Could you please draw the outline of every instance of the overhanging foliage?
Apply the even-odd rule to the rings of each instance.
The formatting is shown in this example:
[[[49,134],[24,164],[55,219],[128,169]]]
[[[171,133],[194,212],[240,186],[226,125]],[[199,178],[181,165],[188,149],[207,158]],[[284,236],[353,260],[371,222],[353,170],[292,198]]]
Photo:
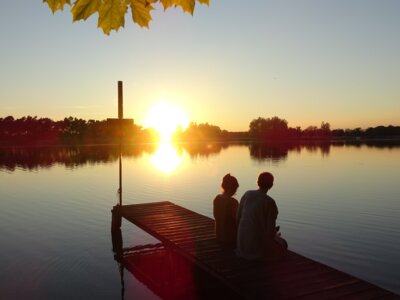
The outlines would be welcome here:
[[[118,31],[119,27],[124,27],[125,23],[125,16],[129,9],[131,10],[132,20],[140,26],[149,28],[149,23],[152,19],[150,12],[154,9],[153,5],[157,3],[161,3],[165,10],[171,7],[181,7],[183,11],[188,13],[193,14],[195,8],[196,2],[209,5],[209,0],[77,0],[73,1],[69,0],[43,0],[43,2],[47,3],[52,12],[54,13],[59,10],[63,10],[65,5],[71,6],[71,13],[73,16],[73,21],[85,20],[95,13],[98,13],[98,27],[102,29],[104,33],[108,35],[113,30]]]

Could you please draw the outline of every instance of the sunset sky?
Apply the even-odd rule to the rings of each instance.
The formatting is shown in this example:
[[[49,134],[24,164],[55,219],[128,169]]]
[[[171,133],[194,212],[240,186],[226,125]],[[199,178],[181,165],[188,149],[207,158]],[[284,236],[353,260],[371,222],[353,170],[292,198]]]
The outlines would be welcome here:
[[[124,115],[142,126],[151,107],[160,101],[169,102],[181,108],[193,122],[210,122],[230,131],[247,130],[250,121],[255,118],[278,116],[287,120],[290,126],[320,125],[322,121],[330,122],[332,128],[350,128],[383,125],[400,125],[400,0],[254,0],[211,0],[210,6],[197,5],[193,16],[182,13],[180,9],[170,9],[165,12],[157,5],[149,29],[142,29],[131,21],[131,17],[127,14],[124,28],[107,36],[97,26],[97,15],[84,22],[73,23],[69,8],[53,15],[41,0],[0,0],[0,28],[1,36],[0,59],[0,117],[11,115],[19,117],[28,115],[51,118],[56,120],[71,116],[87,119],[103,119],[117,116],[117,80],[124,81]]]

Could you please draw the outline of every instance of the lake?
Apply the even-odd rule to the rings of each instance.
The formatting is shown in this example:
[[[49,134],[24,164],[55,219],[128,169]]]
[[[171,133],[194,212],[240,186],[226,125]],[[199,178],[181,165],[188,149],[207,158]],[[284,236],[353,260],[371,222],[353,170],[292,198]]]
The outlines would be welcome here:
[[[276,201],[279,209],[278,224],[291,250],[345,272],[400,294],[400,143],[363,143],[319,143],[273,145],[212,143],[195,145],[191,144],[172,145],[167,143],[124,146],[122,150],[122,162],[123,204],[151,202],[167,200],[212,218],[212,200],[220,191],[221,178],[227,173],[237,176],[240,186],[236,195],[238,200],[247,189],[256,189],[256,179],[259,172],[270,171],[275,175],[275,185],[269,193]],[[112,207],[118,202],[119,164],[119,146],[81,146],[83,147],[13,148],[0,148],[0,289],[1,299],[121,299],[121,286],[118,266],[113,256],[110,227]],[[156,294],[132,274],[125,272],[124,298],[157,299]],[[156,241],[130,223],[123,222],[124,245],[142,245]]]

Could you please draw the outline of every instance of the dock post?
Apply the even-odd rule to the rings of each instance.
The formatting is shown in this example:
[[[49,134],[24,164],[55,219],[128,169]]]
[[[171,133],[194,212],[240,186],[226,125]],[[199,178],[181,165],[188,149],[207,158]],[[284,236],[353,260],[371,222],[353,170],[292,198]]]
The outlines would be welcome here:
[[[122,219],[121,212],[121,206],[119,205],[115,205],[112,210],[111,236],[112,240],[113,251],[116,259],[118,260],[122,258],[123,241],[122,237],[121,224]]]
[[[121,205],[115,205],[111,211],[112,213],[112,217],[111,230],[112,232],[116,232],[121,229],[122,218],[121,215]]]
[[[121,205],[115,205],[112,210],[112,220],[111,229],[112,245],[114,254],[114,258],[118,263],[119,271],[120,275],[121,289],[121,299],[124,299],[125,288],[124,277],[124,267],[122,262],[123,258],[123,243],[121,227],[121,222],[122,218],[121,213]]]

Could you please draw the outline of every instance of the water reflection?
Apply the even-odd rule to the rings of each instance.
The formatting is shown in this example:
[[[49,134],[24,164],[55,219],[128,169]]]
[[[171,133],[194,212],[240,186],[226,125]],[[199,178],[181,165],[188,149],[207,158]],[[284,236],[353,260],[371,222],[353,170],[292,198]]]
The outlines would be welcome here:
[[[260,161],[270,161],[277,162],[285,160],[290,152],[299,152],[303,151],[312,152],[319,152],[323,156],[329,156],[332,147],[362,147],[385,148],[391,149],[400,147],[400,141],[369,141],[365,142],[355,141],[336,141],[331,143],[327,142],[310,141],[306,142],[267,143],[220,143],[216,142],[210,143],[189,143],[175,144],[163,143],[159,145],[155,144],[142,144],[124,145],[122,148],[122,156],[125,157],[137,158],[147,154],[151,156],[151,163],[158,169],[166,173],[172,172],[180,165],[183,155],[187,154],[191,159],[204,158],[219,154],[223,150],[229,147],[248,147],[250,156],[253,160]],[[4,170],[12,172],[16,169],[33,170],[40,168],[49,168],[55,165],[63,165],[69,168],[73,168],[88,164],[102,164],[114,162],[119,159],[119,146],[115,145],[92,145],[94,146],[48,147],[37,147],[25,148],[21,147],[7,148],[0,148],[0,170]]]
[[[239,145],[243,146],[247,146],[247,144],[227,143],[226,141],[225,143],[219,142],[215,142],[211,143],[191,143],[175,144],[174,146],[181,150],[180,151],[184,150],[189,155],[191,159],[202,158],[207,158],[211,156],[219,154],[223,149],[226,149],[231,146]]]
[[[285,160],[287,157],[289,152],[293,151],[299,153],[303,150],[310,152],[320,152],[322,156],[329,156],[331,146],[336,146],[328,142],[320,141],[322,142],[285,142],[263,143],[254,143],[249,145],[250,156],[255,160],[260,161],[268,161],[277,162]]]
[[[9,148],[0,148],[0,168],[11,172],[16,169],[33,170],[40,168],[49,168],[55,165],[63,165],[68,168],[72,168],[88,164],[98,164],[114,162],[119,159],[119,153],[120,149],[118,145],[95,145],[97,146],[45,147],[35,147],[25,148],[21,147]],[[156,149],[156,145],[152,144],[142,144],[144,145],[122,146],[122,155],[125,157],[139,157],[146,153],[153,154]]]
[[[94,299],[116,299],[121,288],[115,281],[118,271],[111,256],[110,241],[108,241],[110,206],[115,196],[115,176],[119,150],[118,146],[92,146],[88,147],[17,148],[0,148],[0,186],[1,194],[0,241],[3,251],[1,257],[2,264],[0,290],[5,299],[51,299],[61,293],[65,298]],[[369,144],[337,142],[327,146],[329,159],[321,161],[322,148],[317,145],[294,145],[283,149],[282,153],[272,157],[289,157],[283,168],[278,168],[280,185],[274,188],[281,211],[283,231],[288,238],[303,254],[400,293],[399,286],[400,254],[399,196],[399,144],[391,143]],[[157,144],[124,146],[122,150],[124,158],[124,178],[135,178],[124,185],[126,203],[159,201],[168,198],[202,214],[212,216],[210,199],[216,190],[220,175],[232,170],[243,180],[243,193],[246,182],[254,187],[254,178],[260,168],[253,160],[268,160],[275,151],[266,150],[267,146],[259,145],[257,155],[248,153],[251,145],[209,143],[205,144],[176,145],[177,154],[195,162],[172,180],[154,180],[149,157],[157,151]],[[126,299],[140,298],[142,285],[128,280],[132,276],[125,268]],[[47,168],[58,167],[34,174],[27,172],[1,176],[4,170]],[[85,164],[85,169],[72,172],[61,170],[63,166],[74,168]],[[145,238],[137,238],[129,232],[127,240],[148,242]],[[35,289],[20,289],[28,282],[35,285]],[[33,283],[30,274],[37,280]]]
[[[112,232],[112,246],[114,255],[114,259],[117,263],[120,277],[121,291],[121,299],[128,298],[125,287],[125,272],[127,271],[146,286],[159,297],[164,299],[242,299],[229,289],[213,278],[194,264],[177,253],[177,251],[162,243],[156,243],[141,245],[137,245],[130,247],[123,247],[123,241],[121,229],[114,229]]]
[[[278,162],[286,159],[288,155],[289,149],[290,148],[285,145],[271,145],[261,144],[255,143],[257,144],[253,144],[249,145],[250,156],[255,160],[260,161],[266,160],[270,160],[274,162]]]
[[[163,142],[158,145],[156,152],[152,155],[150,159],[152,164],[158,169],[167,174],[168,174],[175,170],[179,165],[182,161],[182,155],[178,155],[177,150],[171,143],[167,142]]]
[[[312,153],[319,153],[323,156],[329,156],[331,148],[340,147],[349,147],[358,148],[363,147],[385,149],[400,148],[400,141],[390,140],[392,141],[315,141],[311,140],[309,141],[292,141],[280,142],[258,143],[253,143],[247,144],[252,159],[258,161],[268,161],[277,162],[285,160],[290,152],[295,152],[299,153],[305,151]]]

